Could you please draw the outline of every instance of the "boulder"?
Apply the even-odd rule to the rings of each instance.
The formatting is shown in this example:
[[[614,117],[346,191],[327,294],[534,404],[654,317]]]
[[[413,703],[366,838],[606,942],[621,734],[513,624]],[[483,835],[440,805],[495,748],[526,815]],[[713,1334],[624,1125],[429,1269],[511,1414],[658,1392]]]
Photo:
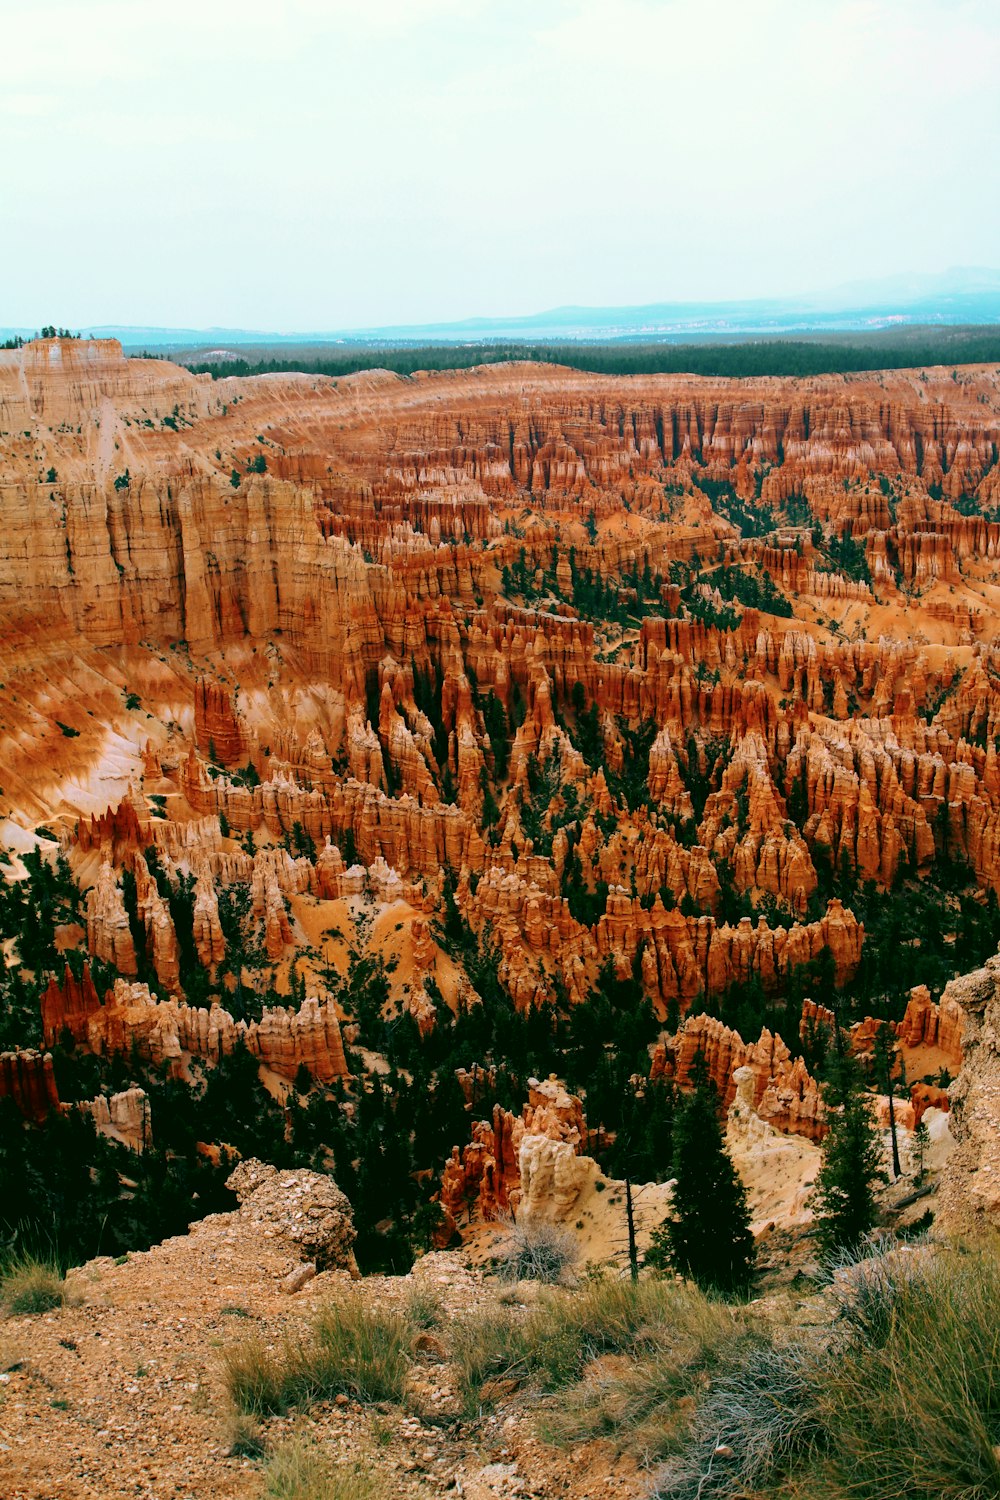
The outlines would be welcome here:
[[[351,1205],[331,1177],[305,1170],[280,1170],[255,1158],[249,1158],[239,1164],[227,1180],[227,1185],[239,1198],[241,1219],[265,1236],[279,1238],[301,1260],[314,1263],[318,1270],[345,1269],[353,1275],[358,1274],[353,1248],[356,1236]]]

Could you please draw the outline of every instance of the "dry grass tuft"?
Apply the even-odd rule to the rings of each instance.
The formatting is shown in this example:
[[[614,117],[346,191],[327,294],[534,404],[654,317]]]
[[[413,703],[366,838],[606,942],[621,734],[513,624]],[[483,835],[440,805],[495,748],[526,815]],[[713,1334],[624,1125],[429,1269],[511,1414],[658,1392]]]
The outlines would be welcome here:
[[[443,1321],[445,1313],[443,1300],[440,1293],[434,1289],[416,1286],[411,1291],[407,1302],[406,1316],[412,1328],[419,1332],[438,1327]]]
[[[254,1459],[262,1457],[266,1450],[266,1442],[256,1419],[248,1415],[233,1411],[226,1435],[226,1443],[230,1456]]]
[[[364,1458],[350,1464],[330,1464],[315,1445],[301,1438],[292,1438],[275,1450],[264,1468],[264,1495],[267,1500],[383,1500],[388,1492],[371,1465]]]
[[[63,1278],[55,1263],[25,1256],[10,1260],[0,1274],[0,1304],[10,1316],[44,1313],[62,1305],[66,1298],[66,1290]]]
[[[268,1346],[259,1335],[250,1335],[226,1350],[223,1356],[223,1371],[226,1388],[237,1414],[262,1415],[284,1410],[283,1366],[281,1356]]]
[[[23,1361],[24,1356],[21,1347],[13,1340],[5,1337],[0,1339],[0,1374],[5,1374],[19,1367]]]

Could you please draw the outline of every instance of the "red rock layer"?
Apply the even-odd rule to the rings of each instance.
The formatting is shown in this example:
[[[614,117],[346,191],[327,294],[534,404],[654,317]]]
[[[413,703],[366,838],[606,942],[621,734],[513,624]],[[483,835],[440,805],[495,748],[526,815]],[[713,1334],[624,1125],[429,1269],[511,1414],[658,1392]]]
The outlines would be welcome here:
[[[243,751],[243,739],[233,699],[221,683],[201,677],[195,685],[195,742],[199,750],[222,765],[232,765],[240,761]]]
[[[0,785],[23,830],[53,828],[87,884],[87,949],[131,978],[143,957],[181,1012],[181,943],[147,849],[171,882],[194,879],[193,949],[214,978],[227,952],[219,901],[226,886],[246,886],[264,954],[280,966],[304,936],[294,900],[401,900],[411,906],[427,974],[434,944],[428,933],[449,877],[462,918],[497,950],[501,979],[520,1007],[588,994],[603,962],[637,973],[661,1014],[754,978],[777,993],[790,970],[830,949],[841,984],[857,971],[865,936],[849,908],[816,901],[827,866],[887,885],[948,855],[1000,891],[1000,652],[991,640],[1000,525],[973,510],[1000,502],[997,376],[990,370],[751,382],[603,378],[525,364],[405,380],[372,372],[337,382],[310,376],[213,383],[159,361],[126,361],[113,343],[42,341],[0,355],[0,663],[10,689],[0,703]],[[789,596],[792,617],[723,603],[733,569],[767,573]],[[916,1007],[903,1026],[957,1056],[956,1019]],[[741,538],[722,486],[779,518],[766,537]],[[78,1032],[91,997],[47,994],[46,1036],[61,1018]],[[835,537],[862,548],[871,584],[831,566]],[[276,1022],[284,1068],[311,1048]],[[748,900],[756,916],[723,922],[731,894]],[[337,1043],[326,1037],[314,1054],[336,1074]],[[135,877],[136,912],[125,911],[123,871]],[[415,987],[409,1004],[429,1024],[426,990]]]
[[[89,1017],[100,1007],[100,999],[92,980],[89,966],[84,964],[81,980],[76,979],[67,964],[61,986],[52,975],[41,1000],[41,1010],[44,1041],[47,1048],[56,1045],[67,1031],[75,1044],[86,1041]]]
[[[47,1052],[43,1054],[33,1050],[0,1053],[0,1098],[9,1097],[28,1119],[37,1122],[43,1120],[50,1110],[58,1107],[59,1103],[54,1075],[52,1055]]]

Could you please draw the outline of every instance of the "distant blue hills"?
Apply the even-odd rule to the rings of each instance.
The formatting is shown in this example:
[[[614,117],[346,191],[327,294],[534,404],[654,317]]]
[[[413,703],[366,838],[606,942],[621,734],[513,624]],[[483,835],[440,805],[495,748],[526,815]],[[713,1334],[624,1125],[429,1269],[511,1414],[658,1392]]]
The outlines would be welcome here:
[[[932,275],[905,275],[848,284],[826,292],[798,298],[708,302],[673,301],[634,306],[564,306],[525,316],[468,319],[446,322],[290,332],[217,327],[201,328],[113,325],[80,328],[85,337],[117,338],[130,350],[192,349],[221,350],[246,345],[355,345],[506,342],[595,341],[722,342],[873,331],[929,326],[1000,324],[1000,270],[963,267]],[[35,329],[0,327],[0,339],[33,334]]]

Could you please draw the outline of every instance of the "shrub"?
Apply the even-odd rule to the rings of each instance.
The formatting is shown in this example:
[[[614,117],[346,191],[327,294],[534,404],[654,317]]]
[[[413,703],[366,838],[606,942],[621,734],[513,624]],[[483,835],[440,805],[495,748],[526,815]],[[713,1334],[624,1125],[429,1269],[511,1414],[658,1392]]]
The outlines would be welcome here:
[[[22,1257],[9,1262],[0,1275],[0,1302],[10,1316],[45,1313],[63,1304],[65,1297],[65,1285],[57,1266],[51,1262]]]
[[[251,1337],[230,1349],[224,1357],[225,1383],[237,1412],[260,1415],[284,1411],[292,1404],[306,1405],[344,1393],[364,1402],[402,1399],[408,1370],[406,1321],[400,1314],[368,1310],[357,1296],[322,1310],[303,1340],[288,1339],[280,1352],[271,1351],[258,1337]]]
[[[740,1351],[740,1357],[717,1378],[699,1407],[693,1433],[680,1454],[668,1461],[658,1476],[655,1494],[677,1500],[733,1500],[756,1491],[813,1451],[823,1438],[818,1414],[815,1376],[816,1354],[800,1344],[782,1348],[763,1342]]]
[[[508,1281],[531,1280],[549,1283],[559,1282],[575,1261],[577,1256],[576,1242],[570,1233],[556,1225],[542,1221],[512,1222],[494,1257],[498,1272],[503,1279]]]

